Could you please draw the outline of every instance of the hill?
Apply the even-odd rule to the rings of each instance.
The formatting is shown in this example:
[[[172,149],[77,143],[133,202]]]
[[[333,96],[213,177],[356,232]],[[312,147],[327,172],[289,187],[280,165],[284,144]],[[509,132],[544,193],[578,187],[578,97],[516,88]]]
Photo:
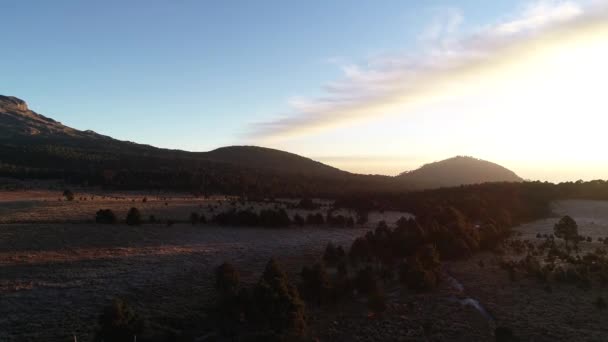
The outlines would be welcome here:
[[[208,193],[226,193],[265,196],[297,194],[329,194],[363,190],[371,188],[389,189],[392,177],[355,175],[295,154],[272,149],[253,146],[238,146],[224,147],[208,152],[191,152],[158,148],[152,146],[119,140],[90,131],[82,131],[71,128],[29,109],[25,101],[14,97],[0,96],[0,176],[22,178],[63,179],[70,182],[128,189],[152,188],[157,189],[167,188]]]
[[[320,162],[291,153],[279,150],[255,146],[231,146],[227,147],[222,147],[208,152],[204,152],[204,157],[211,160],[228,163],[244,167],[260,168],[269,168],[286,172],[298,173],[305,169],[308,174],[344,176],[348,173]]]
[[[493,163],[466,157],[458,157],[426,165],[415,171],[404,173],[396,177],[353,174],[295,154],[273,149],[254,146],[232,146],[219,148],[208,152],[192,152],[159,148],[153,146],[118,140],[89,130],[83,131],[72,128],[29,109],[26,102],[15,97],[0,96],[0,177],[47,179],[62,179],[68,182],[124,189],[166,189],[190,191],[206,194],[216,193],[246,195],[259,197],[280,196],[332,196],[360,192],[402,192],[408,190],[500,181],[522,181],[513,172]]]
[[[426,164],[419,168],[409,172],[405,172],[396,177],[401,182],[416,188],[427,188],[450,187],[468,184],[476,184],[490,182],[521,182],[523,179],[510,170],[497,164],[487,161],[470,157],[460,156],[432,163]]]

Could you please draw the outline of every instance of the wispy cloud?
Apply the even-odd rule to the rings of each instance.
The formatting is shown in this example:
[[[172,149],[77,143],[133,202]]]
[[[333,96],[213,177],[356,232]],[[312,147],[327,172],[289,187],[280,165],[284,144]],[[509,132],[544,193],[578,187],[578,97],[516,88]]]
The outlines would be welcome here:
[[[324,96],[316,98],[294,98],[289,101],[292,110],[289,114],[272,121],[253,124],[250,128],[250,137],[257,140],[269,140],[297,136],[395,112],[404,112],[408,107],[441,95],[441,91],[445,86],[458,81],[461,76],[486,71],[500,64],[519,57],[549,40],[557,40],[564,35],[584,34],[593,25],[608,25],[607,1],[557,1],[545,0],[532,3],[522,8],[515,14],[464,37],[458,37],[457,32],[465,18],[458,9],[445,9],[439,12],[428,27],[418,36],[424,44],[423,52],[417,54],[399,53],[384,55],[369,60],[365,65],[347,64],[342,65],[343,77],[324,86]]]

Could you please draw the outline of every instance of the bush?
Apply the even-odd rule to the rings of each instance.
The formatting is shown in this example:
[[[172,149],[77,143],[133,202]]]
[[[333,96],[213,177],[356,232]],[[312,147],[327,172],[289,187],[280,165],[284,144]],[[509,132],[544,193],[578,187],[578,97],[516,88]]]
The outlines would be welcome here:
[[[127,214],[126,221],[127,224],[132,226],[136,225],[140,225],[142,222],[141,215],[138,209],[134,207],[132,207],[128,212]]]
[[[297,206],[297,208],[303,209],[306,210],[315,210],[319,208],[319,205],[313,202],[312,199],[308,198],[304,198],[300,200]]]
[[[369,215],[367,211],[363,210],[358,210],[356,214],[357,217],[356,222],[357,224],[361,225],[366,224],[369,220]]]
[[[229,295],[235,295],[237,292],[239,284],[239,275],[234,266],[228,263],[224,263],[217,267],[215,271],[215,285],[216,289],[220,294],[224,296]]]
[[[136,336],[142,332],[144,327],[143,321],[139,318],[133,309],[124,301],[120,299],[114,299],[111,305],[105,308],[99,319],[100,329],[98,333],[98,339],[103,341],[130,342],[134,340],[134,336]]]
[[[97,210],[95,221],[96,223],[107,224],[114,224],[117,222],[117,218],[113,211],[109,209],[102,209],[98,211]]]
[[[73,201],[75,196],[74,195],[72,191],[68,189],[65,189],[63,193],[64,198],[68,201]]]
[[[192,225],[195,225],[199,223],[200,219],[200,215],[198,213],[194,212],[193,211],[190,215],[189,220]]]
[[[325,221],[322,214],[318,213],[316,214],[308,214],[306,218],[306,223],[310,225],[320,225],[325,223]]]
[[[234,210],[227,212],[218,214],[214,217],[216,222],[221,225],[244,226],[257,226],[277,228],[278,227],[285,227],[290,225],[291,221],[287,213],[284,209],[269,209],[265,210],[262,210],[259,215],[252,211],[248,210],[242,210],[240,211]]]
[[[293,220],[294,224],[296,224],[298,226],[303,226],[305,223],[305,219],[300,215],[296,213]]]

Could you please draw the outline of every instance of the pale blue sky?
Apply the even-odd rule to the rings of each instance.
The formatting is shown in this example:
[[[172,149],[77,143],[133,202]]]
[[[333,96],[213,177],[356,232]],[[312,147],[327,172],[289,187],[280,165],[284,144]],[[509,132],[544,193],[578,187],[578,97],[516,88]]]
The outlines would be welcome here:
[[[411,68],[427,82],[426,70],[449,64],[454,55],[480,51],[487,53],[505,43],[519,42],[521,34],[586,13],[586,4],[599,0],[563,1],[559,0],[427,1],[384,0],[260,1],[135,0],[131,1],[0,0],[0,31],[3,35],[0,51],[0,94],[16,96],[26,100],[33,109],[78,129],[89,129],[118,138],[163,147],[202,151],[226,145],[252,143],[284,149],[316,158],[353,171],[395,174],[399,170],[457,154],[466,154],[531,169],[524,177],[541,178],[540,168],[522,164],[535,156],[516,159],[519,150],[496,152],[471,148],[470,144],[447,141],[441,146],[433,137],[447,112],[445,108],[425,107],[410,116],[380,120],[388,109],[368,106],[375,99],[394,104],[394,96],[387,98],[386,84],[393,86],[419,79],[405,78],[402,68]],[[461,104],[457,113],[470,115],[469,107],[479,109],[482,104],[456,99],[447,100]],[[353,105],[344,113],[344,89],[352,89]],[[495,45],[491,34],[507,35]],[[400,159],[389,168],[387,159]],[[367,108],[366,113],[355,113],[358,108]]]
[[[123,139],[176,148],[207,150],[223,145],[240,143],[248,122],[263,120],[288,111],[287,101],[294,96],[315,96],[324,84],[340,75],[340,67],[330,62],[336,58],[356,62],[383,52],[415,48],[418,35],[430,23],[437,9],[452,5],[451,1],[236,1],[158,0],[132,1],[0,0],[0,30],[3,34],[0,57],[0,93],[24,98],[35,109],[79,129],[91,129]],[[513,5],[513,1],[493,1],[490,8],[487,1],[462,1],[457,6],[470,15],[472,23],[494,20]]]

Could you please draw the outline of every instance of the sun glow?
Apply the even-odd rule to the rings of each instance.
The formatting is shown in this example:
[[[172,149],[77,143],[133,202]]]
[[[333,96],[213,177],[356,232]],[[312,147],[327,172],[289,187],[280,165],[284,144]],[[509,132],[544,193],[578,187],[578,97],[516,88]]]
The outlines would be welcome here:
[[[467,68],[442,79],[440,75],[428,86],[421,84],[415,95],[397,94],[384,102],[356,110],[374,111],[358,116],[347,125],[284,142],[282,147],[304,153],[318,154],[318,147],[329,144],[340,150],[336,140],[367,142],[357,146],[357,155],[378,155],[378,151],[388,154],[416,154],[413,148],[425,150],[428,162],[456,155],[471,155],[501,163],[521,173],[524,178],[558,181],[572,179],[572,175],[579,174],[582,179],[604,178],[608,171],[608,160],[603,153],[606,146],[605,130],[608,125],[608,105],[606,93],[608,74],[608,23],[596,22],[575,30],[556,31],[512,48],[504,48],[501,56],[488,63]],[[375,168],[377,173],[396,174],[389,160],[348,160],[344,158],[331,165],[358,172],[368,172]],[[433,140],[416,131],[433,132]],[[303,144],[311,147],[311,151],[301,151]],[[355,155],[344,146],[344,155]]]

